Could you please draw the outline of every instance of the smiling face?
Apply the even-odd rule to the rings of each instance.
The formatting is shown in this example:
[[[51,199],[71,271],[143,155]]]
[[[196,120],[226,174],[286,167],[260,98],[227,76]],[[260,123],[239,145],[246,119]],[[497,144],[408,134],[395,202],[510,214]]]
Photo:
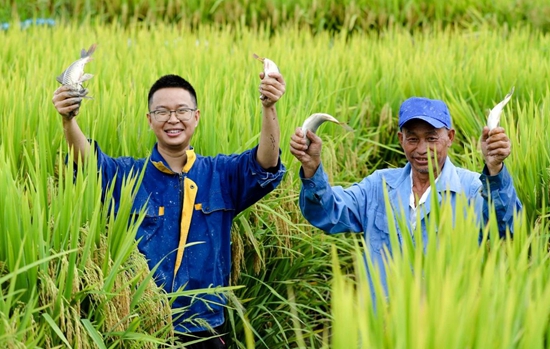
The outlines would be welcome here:
[[[452,144],[455,133],[454,129],[441,128],[437,129],[426,122],[418,119],[414,119],[404,124],[401,132],[398,133],[399,141],[405,153],[407,160],[410,162],[414,175],[429,176],[428,153],[429,148],[432,165],[436,171],[433,171],[436,175],[440,173],[447,157],[448,149]],[[437,168],[435,168],[436,163],[437,158]]]
[[[159,150],[169,152],[178,152],[189,148],[191,140],[200,117],[200,110],[191,111],[190,119],[186,121],[180,121],[175,113],[170,113],[170,118],[166,121],[157,121],[155,117],[152,113],[148,113],[147,116],[151,128],[155,133],[158,143]],[[173,87],[163,88],[156,91],[152,96],[149,105],[149,111],[162,110],[176,110],[182,108],[190,108],[194,109],[197,107],[194,99],[188,91],[182,88]]]

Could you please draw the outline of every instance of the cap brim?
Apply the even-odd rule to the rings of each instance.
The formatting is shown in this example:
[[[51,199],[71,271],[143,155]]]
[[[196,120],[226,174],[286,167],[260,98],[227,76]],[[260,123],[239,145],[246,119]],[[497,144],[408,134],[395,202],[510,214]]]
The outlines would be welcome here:
[[[400,129],[401,128],[407,123],[412,120],[420,120],[424,121],[428,123],[435,128],[448,128],[445,124],[438,120],[431,117],[425,116],[414,116],[416,117],[412,117],[405,121],[400,125]]]

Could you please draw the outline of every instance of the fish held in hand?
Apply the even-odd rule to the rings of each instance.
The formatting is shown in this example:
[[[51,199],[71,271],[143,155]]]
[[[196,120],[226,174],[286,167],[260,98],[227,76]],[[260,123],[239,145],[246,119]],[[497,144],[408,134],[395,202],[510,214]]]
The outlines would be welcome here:
[[[492,130],[498,126],[500,121],[500,117],[504,107],[509,101],[511,98],[515,87],[513,87],[510,91],[500,103],[499,103],[491,110],[487,120],[487,125],[489,128],[489,130]]]
[[[301,128],[303,133],[303,137],[305,138],[308,145],[310,144],[310,140],[307,137],[307,131],[310,130],[315,134],[320,125],[327,121],[335,123],[345,128],[346,130],[351,132],[354,131],[350,126],[343,122],[338,121],[337,119],[330,115],[325,113],[314,113],[305,120]]]
[[[83,82],[90,80],[93,76],[92,74],[84,73],[84,66],[92,60],[92,55],[96,48],[96,44],[92,44],[88,50],[82,49],[81,52],[81,58],[75,61],[62,73],[55,79],[63,85],[68,86],[72,89],[80,93],[81,97],[90,98],[85,96],[87,91],[82,85]]]
[[[269,76],[270,73],[278,73],[279,69],[277,65],[271,60],[267,58],[263,57],[259,57],[257,54],[253,54],[253,57],[263,63],[265,76],[264,78]]]
[[[269,77],[271,73],[278,73],[280,72],[278,66],[271,60],[267,58],[261,57],[260,58],[257,54],[253,54],[253,57],[263,63],[264,78]],[[263,100],[267,98],[262,94],[261,94],[259,99]]]

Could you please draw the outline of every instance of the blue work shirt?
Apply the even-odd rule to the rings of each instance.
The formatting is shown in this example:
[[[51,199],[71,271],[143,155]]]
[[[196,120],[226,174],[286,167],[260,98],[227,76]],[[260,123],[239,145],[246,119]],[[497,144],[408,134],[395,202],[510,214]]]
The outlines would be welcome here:
[[[101,173],[104,193],[115,179],[113,196],[115,212],[117,212],[124,178],[130,174],[136,175],[146,166],[144,176],[133,203],[133,210],[136,214],[146,206],[146,215],[137,232],[138,248],[145,256],[151,269],[158,265],[154,280],[168,292],[180,289],[189,290],[222,286],[228,286],[231,267],[231,230],[233,218],[277,187],[286,171],[280,160],[275,170],[267,171],[260,166],[256,159],[257,147],[239,154],[205,157],[196,154],[193,149],[187,150],[187,162],[181,173],[174,173],[158,151],[156,144],[149,159],[136,159],[129,157],[112,158],[104,154],[97,146],[98,167]],[[182,332],[203,331],[207,329],[198,322],[190,323],[185,319],[201,319],[213,327],[223,325],[225,297],[218,294],[202,294],[195,298],[180,296],[174,302],[171,308],[190,307],[181,317],[174,316],[174,328]]]
[[[403,168],[377,170],[362,180],[345,189],[340,186],[331,186],[321,164],[312,178],[304,178],[301,169],[302,188],[300,193],[299,204],[304,217],[314,226],[330,234],[348,232],[363,233],[368,252],[374,265],[378,267],[383,288],[387,293],[386,273],[384,267],[384,245],[391,252],[388,224],[384,194],[384,182],[386,183],[389,199],[394,217],[402,217],[410,227],[409,210],[409,201],[412,190],[411,181],[411,167],[409,163]],[[438,202],[441,204],[442,194],[449,195],[451,204],[455,208],[457,194],[463,194],[475,208],[479,223],[487,222],[489,215],[488,197],[491,198],[496,214],[500,235],[505,236],[507,226],[512,231],[514,211],[519,211],[522,206],[517,196],[511,177],[505,166],[496,176],[489,176],[485,168],[482,174],[454,166],[448,156],[436,184],[436,191],[432,189],[420,213],[425,214],[421,219],[422,241],[427,242],[427,235],[425,218],[430,212],[432,199],[430,197],[434,192],[438,193]],[[402,234],[399,229],[396,224],[397,234]]]

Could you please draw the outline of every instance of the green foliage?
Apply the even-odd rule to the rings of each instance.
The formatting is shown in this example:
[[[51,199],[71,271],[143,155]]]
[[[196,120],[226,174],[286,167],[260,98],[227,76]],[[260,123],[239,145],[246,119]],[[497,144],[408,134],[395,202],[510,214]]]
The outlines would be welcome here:
[[[100,0],[96,1],[84,0],[47,0],[43,1],[3,0],[0,7],[0,21],[9,21],[13,18],[21,18],[50,17],[58,19],[81,21],[92,16],[104,23],[118,23],[126,26],[141,23],[147,25],[162,23],[178,24],[196,29],[205,24],[219,27],[244,25],[254,30],[264,29],[275,31],[295,26],[319,33],[326,31],[351,33],[383,30],[396,25],[411,29],[422,28],[437,23],[443,26],[467,27],[482,23],[513,26],[524,23],[545,31],[550,30],[550,6],[546,0],[501,0],[497,1],[485,0],[394,0],[390,1],[380,0],[297,0],[290,2],[286,0],[165,0],[158,1],[144,0]]]
[[[364,253],[372,271],[372,263],[367,251],[358,247],[352,253],[357,261],[355,274],[350,277],[340,271],[338,258],[333,258],[334,278],[332,289],[332,311],[334,322],[331,348],[377,347],[383,348],[547,348],[550,307],[548,296],[550,289],[548,282],[549,268],[548,238],[544,233],[548,226],[529,227],[521,216],[514,223],[514,238],[499,240],[496,225],[489,225],[484,232],[485,237],[481,243],[477,243],[478,232],[474,212],[463,199],[458,201],[455,211],[448,201],[442,204],[437,215],[427,219],[428,239],[425,250],[420,242],[413,243],[410,235],[406,234],[401,237],[406,241],[400,248],[397,242],[396,231],[392,230],[392,257],[386,265],[388,288],[387,299],[382,291],[379,276],[374,272],[373,282],[377,295],[376,302],[371,298],[362,257]],[[452,220],[456,212],[465,212],[463,219]]]
[[[136,251],[135,232],[141,218],[128,227],[128,216],[123,214],[115,219],[107,217],[107,208],[102,205],[100,186],[96,177],[95,161],[89,161],[73,179],[71,163],[66,168],[60,155],[54,164],[60,173],[48,173],[43,165],[49,159],[36,148],[35,154],[24,153],[23,160],[28,166],[18,179],[6,157],[6,151],[0,146],[0,175],[2,179],[0,205],[4,213],[0,233],[1,238],[0,259],[1,319],[5,324],[0,331],[1,347],[55,347],[63,344],[68,347],[95,348],[99,337],[104,345],[129,348],[139,339],[140,347],[152,347],[151,342],[160,342],[171,330],[171,313],[166,295],[159,292],[151,279],[145,259]],[[129,179],[124,191],[129,202],[132,196],[131,190],[137,179]],[[132,203],[126,202],[120,207],[129,212]],[[123,237],[127,242],[113,241],[113,237]]]
[[[519,342],[536,346],[548,329],[544,312],[546,288],[544,241],[546,232],[549,155],[548,115],[549,38],[542,31],[523,25],[495,27],[482,21],[470,28],[465,22],[461,29],[427,25],[415,31],[393,25],[377,34],[359,31],[353,35],[300,30],[301,23],[275,32],[263,25],[254,30],[240,24],[204,26],[189,27],[136,20],[107,22],[108,13],[97,10],[103,17],[78,18],[51,28],[37,27],[0,31],[2,46],[0,94],[0,262],[0,343],[9,347],[56,347],[68,342],[75,347],[155,347],[170,334],[166,304],[170,298],[151,285],[149,271],[133,240],[137,222],[127,225],[132,193],[127,191],[120,216],[115,220],[101,203],[100,187],[91,161],[73,181],[71,165],[64,165],[66,150],[60,118],[50,103],[58,74],[77,58],[80,50],[95,41],[99,47],[85,70],[95,75],[87,84],[93,99],[83,101],[78,120],[84,132],[111,156],[147,157],[155,140],[146,120],[148,87],[162,74],[175,73],[188,78],[197,90],[201,119],[192,143],[199,154],[237,153],[257,143],[261,117],[257,88],[261,66],[251,55],[267,56],[278,64],[286,80],[287,93],[277,105],[281,127],[282,160],[288,171],[280,188],[243,214],[234,222],[234,274],[229,315],[234,348],[329,347],[331,335],[347,329],[349,300],[331,292],[332,266],[329,253],[335,245],[345,280],[353,280],[356,290],[341,288],[346,297],[362,297],[366,320],[358,323],[359,334],[368,333],[374,347],[441,344],[437,324],[452,328],[452,322],[444,317],[447,310],[461,331],[448,340],[480,347],[496,335],[485,338],[487,322],[504,327]],[[401,101],[413,95],[444,99],[448,103],[458,135],[450,155],[455,163],[479,172],[483,165],[478,142],[487,112],[513,86],[517,89],[502,118],[512,142],[512,155],[506,160],[525,208],[525,218],[513,241],[500,244],[493,240],[479,249],[469,235],[455,233],[445,225],[445,247],[424,257],[412,248],[391,267],[393,278],[404,282],[403,290],[393,289],[392,305],[377,304],[381,317],[369,310],[361,272],[353,273],[356,236],[325,236],[302,219],[297,203],[300,186],[299,165],[287,150],[290,136],[309,114],[326,111],[355,129],[352,134],[335,125],[324,124],[317,133],[324,139],[323,162],[333,183],[347,185],[382,167],[401,166],[405,161],[397,141],[397,112]],[[68,20],[63,6],[92,6],[92,2],[58,2],[30,13],[43,17],[55,10]],[[410,264],[425,272],[425,280],[409,273]],[[492,282],[501,287],[492,299]],[[531,313],[526,309],[532,304],[543,304]],[[471,312],[474,323],[461,322]],[[188,5],[212,6],[208,1]],[[481,304],[472,294],[480,295],[486,304]],[[417,301],[429,296],[428,306]],[[401,3],[380,3],[394,6],[396,12]],[[504,337],[495,343],[513,343]],[[331,308],[331,301],[344,303]],[[489,309],[498,310],[494,319]]]

